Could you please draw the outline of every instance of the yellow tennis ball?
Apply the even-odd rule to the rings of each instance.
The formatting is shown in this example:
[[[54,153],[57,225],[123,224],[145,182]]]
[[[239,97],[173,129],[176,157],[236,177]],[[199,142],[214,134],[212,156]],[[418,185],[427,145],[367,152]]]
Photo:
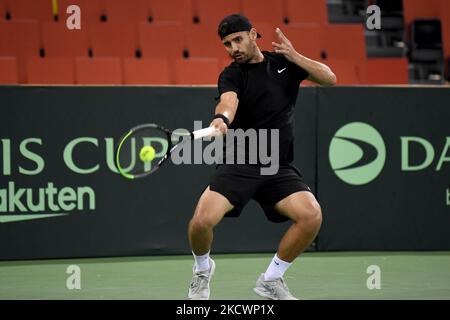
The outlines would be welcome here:
[[[155,149],[151,146],[145,146],[141,148],[139,155],[142,162],[147,162],[152,161],[155,157]]]

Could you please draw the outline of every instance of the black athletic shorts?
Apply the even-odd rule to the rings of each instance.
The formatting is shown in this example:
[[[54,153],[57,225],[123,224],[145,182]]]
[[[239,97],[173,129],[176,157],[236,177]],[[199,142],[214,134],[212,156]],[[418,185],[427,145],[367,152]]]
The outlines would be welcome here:
[[[215,172],[211,177],[209,186],[211,190],[219,193],[227,198],[234,207],[225,217],[236,217],[240,216],[242,210],[249,200],[253,199],[258,202],[263,209],[268,219],[273,222],[283,222],[290,219],[275,211],[274,207],[276,203],[295,192],[304,191],[312,192],[310,188],[303,182],[302,175],[296,167],[290,164],[280,165],[277,175],[261,175],[261,167],[257,165],[222,164],[218,165]]]

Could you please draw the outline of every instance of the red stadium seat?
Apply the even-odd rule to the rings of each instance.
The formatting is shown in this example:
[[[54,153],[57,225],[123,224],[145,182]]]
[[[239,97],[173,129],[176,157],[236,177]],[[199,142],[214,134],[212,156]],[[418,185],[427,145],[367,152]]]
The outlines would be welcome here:
[[[331,26],[321,27],[321,46],[329,59],[348,59],[365,60],[366,56],[366,49],[364,33],[364,27],[361,25],[329,25]]]
[[[289,23],[316,23],[322,25],[326,25],[328,22],[328,13],[326,0],[286,0],[286,13]]]
[[[194,58],[190,59],[178,59],[175,64],[175,84],[186,85],[216,85],[219,74],[219,63],[218,59],[210,58]]]
[[[76,62],[76,82],[79,84],[98,84],[96,85],[114,84],[118,85],[123,83],[122,78],[122,72],[120,60],[119,58],[108,57],[106,58],[77,58],[75,62]]]
[[[0,0],[0,19],[5,19],[6,15],[6,0]]]
[[[115,23],[109,22],[111,23],[93,23],[89,24],[90,44],[94,56],[107,56],[130,57],[134,57],[138,48],[138,24]]]
[[[226,58],[228,55],[217,33],[216,29],[209,28],[207,25],[202,25],[192,25],[186,28],[187,46],[189,53],[189,57],[205,57],[222,58]]]
[[[228,15],[242,12],[241,0],[229,0],[225,1],[221,0],[194,0],[194,7],[193,11],[195,16],[199,17],[199,23],[202,24],[207,25],[215,30],[216,30],[220,22],[224,17]]]
[[[17,61],[19,76],[19,82],[23,83],[26,82],[26,60],[30,57],[38,57],[40,48],[39,43],[39,25],[37,21],[31,20],[24,20],[20,21],[0,21],[0,56],[13,56],[17,57]]]
[[[444,44],[444,54],[447,59],[446,58],[447,62],[450,57],[450,1],[446,0],[441,0],[440,4],[440,8],[442,25],[442,36]]]
[[[67,8],[71,5],[76,5],[80,7],[81,13],[81,23],[82,27],[90,22],[100,22],[103,15],[106,15],[106,2],[103,0],[58,0],[58,16],[61,21],[65,22],[69,16],[67,13]]]
[[[75,76],[74,63],[73,59],[69,58],[29,58],[27,65],[27,77],[28,83],[33,84],[75,84]]]
[[[277,41],[278,39],[276,36],[275,31],[275,27],[271,24],[258,21],[252,22],[253,26],[261,36],[262,37],[257,39],[257,43],[261,51],[272,51],[274,50],[272,44],[273,41]],[[283,26],[279,27],[282,28]]]
[[[365,83],[365,70],[362,69],[360,65],[353,61],[349,60],[328,60],[323,62],[329,66],[337,77],[337,85],[359,85]]]
[[[290,24],[283,27],[282,31],[285,35],[291,42],[296,50],[296,51],[309,58],[315,60],[319,60],[321,56],[320,28],[318,24]]]
[[[37,21],[31,20],[23,20],[21,21],[0,21],[0,55],[19,55],[39,56],[39,25]]]
[[[254,24],[254,21],[268,23],[281,28],[283,24],[284,18],[283,0],[273,0],[269,3],[265,3],[260,0],[242,0],[242,8],[244,15],[248,17],[251,23]]]
[[[440,0],[429,0],[425,1],[421,0],[404,0],[403,3],[404,22],[406,27],[410,25],[413,20],[420,18],[438,18],[440,15]]]
[[[172,59],[182,58],[185,47],[184,43],[185,43],[184,35],[182,25],[179,23],[139,23],[139,40],[141,47],[143,57],[160,57]]]
[[[17,62],[15,57],[0,57],[0,84],[17,84],[18,82],[18,75]]]
[[[76,29],[72,30],[67,29],[65,22],[45,22],[41,24],[42,28],[42,41],[46,57],[67,57],[88,56],[89,41],[87,28],[82,27],[80,30]]]
[[[147,21],[150,15],[149,0],[106,0],[106,5],[107,21],[110,22],[136,23],[139,21]]]
[[[372,59],[372,58],[367,60],[367,84],[376,85],[391,85],[408,84],[408,60],[405,58],[382,58]]]
[[[152,18],[154,22],[178,22],[184,25],[188,25],[192,23],[193,19],[192,5],[191,0],[150,0],[150,9]]]
[[[169,64],[167,59],[161,58],[148,58],[140,59],[128,58],[124,58],[124,82],[129,85],[136,84],[163,85],[167,85],[172,83],[170,74],[169,69]]]
[[[49,20],[53,20],[54,14],[53,16],[52,0],[9,0],[8,3],[9,12],[12,20],[23,19],[34,19],[42,21]]]

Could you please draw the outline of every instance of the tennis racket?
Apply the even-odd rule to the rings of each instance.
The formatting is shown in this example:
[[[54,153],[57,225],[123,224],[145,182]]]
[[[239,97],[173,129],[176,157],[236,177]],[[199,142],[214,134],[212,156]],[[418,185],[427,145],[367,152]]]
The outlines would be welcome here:
[[[114,159],[119,173],[125,178],[130,179],[136,179],[145,177],[155,172],[169,159],[172,152],[182,144],[190,141],[207,137],[212,137],[221,135],[220,131],[210,127],[191,132],[186,131],[172,131],[156,124],[143,124],[132,128],[120,138],[116,146]]]

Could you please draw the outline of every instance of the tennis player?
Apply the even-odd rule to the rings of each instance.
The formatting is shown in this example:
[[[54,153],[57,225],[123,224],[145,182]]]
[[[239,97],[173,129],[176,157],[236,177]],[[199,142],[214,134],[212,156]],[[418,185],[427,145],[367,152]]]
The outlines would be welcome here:
[[[299,170],[293,166],[294,111],[300,83],[306,79],[321,85],[330,86],[336,84],[336,77],[328,66],[300,55],[278,27],[276,31],[279,41],[273,42],[274,52],[261,52],[257,44],[257,38],[261,37],[245,16],[234,14],[224,18],[219,25],[218,34],[228,53],[234,60],[219,76],[218,85],[220,100],[216,108],[214,118],[210,125],[226,134],[228,128],[255,129],[279,129],[279,164],[278,173],[271,175],[261,175],[260,165],[244,164],[223,164],[218,166],[210,181],[209,185],[201,195],[188,229],[189,240],[195,260],[192,279],[188,292],[188,299],[210,299],[210,282],[215,269],[215,262],[209,257],[213,238],[213,228],[226,216],[237,217],[250,199],[254,199],[260,204],[269,220],[274,222],[293,221],[280,242],[277,251],[265,272],[257,279],[254,291],[265,298],[277,300],[295,300],[282,277],[293,262],[312,242],[320,229],[322,218],[321,209],[309,187],[305,183]]]

